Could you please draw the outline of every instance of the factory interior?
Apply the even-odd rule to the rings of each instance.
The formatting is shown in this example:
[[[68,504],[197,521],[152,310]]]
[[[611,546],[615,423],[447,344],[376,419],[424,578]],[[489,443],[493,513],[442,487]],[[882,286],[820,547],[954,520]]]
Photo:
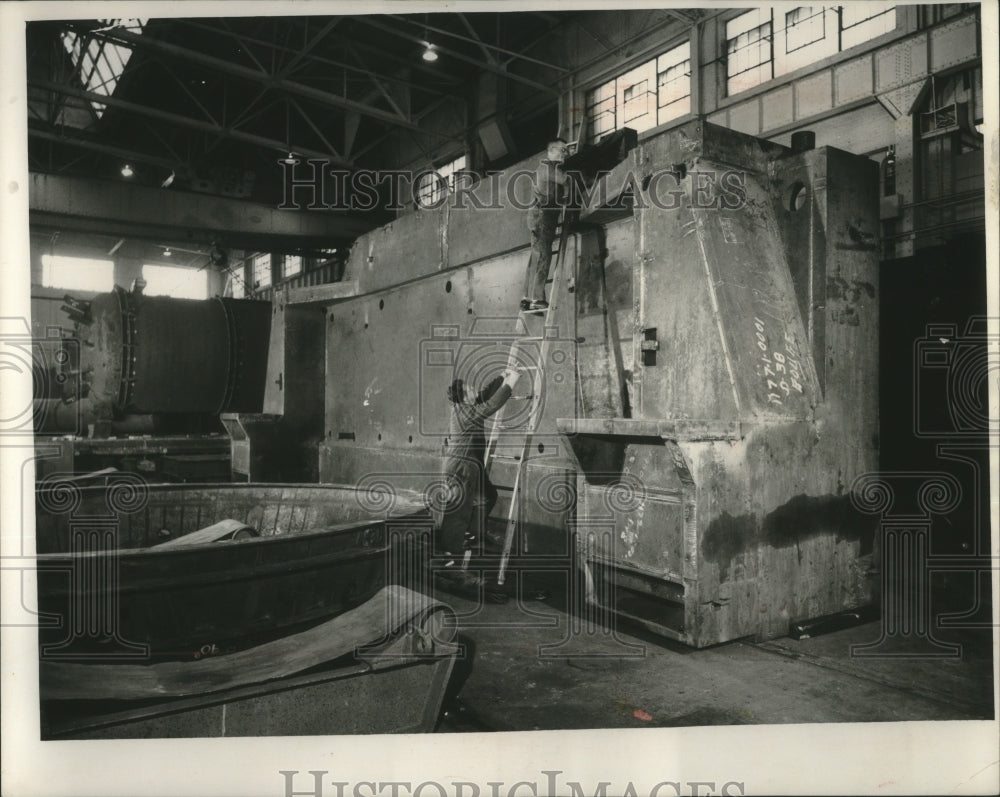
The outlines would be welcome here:
[[[988,77],[980,3],[905,5],[854,2],[828,7],[447,8],[319,15],[303,3],[215,16],[29,20],[25,29],[30,280],[31,426],[34,542],[37,564],[39,719],[42,740],[530,731],[996,719],[995,425],[990,427],[988,390],[998,374],[987,308]],[[550,261],[541,298],[528,285],[541,251]],[[561,186],[562,206],[538,206],[540,185]],[[478,447],[463,423],[480,423]]]

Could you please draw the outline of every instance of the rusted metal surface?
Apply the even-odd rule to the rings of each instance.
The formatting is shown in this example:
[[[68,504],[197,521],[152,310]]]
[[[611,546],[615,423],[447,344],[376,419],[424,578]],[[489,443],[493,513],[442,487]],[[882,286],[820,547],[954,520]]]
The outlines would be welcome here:
[[[877,185],[872,163],[828,148],[794,155],[772,144],[694,123],[643,144],[634,155],[636,168],[664,168],[720,174],[735,167],[743,174],[746,202],[741,208],[694,207],[690,201],[673,211],[647,207],[636,209],[635,318],[632,419],[565,420],[583,462],[602,447],[629,449],[644,436],[654,451],[653,436],[675,442],[675,459],[685,473],[689,499],[679,549],[677,527],[664,522],[657,529],[617,528],[614,554],[594,554],[593,570],[618,581],[617,609],[657,631],[699,646],[749,634],[768,636],[786,633],[788,617],[809,617],[864,605],[873,599],[873,523],[853,510],[847,492],[854,476],[877,467],[877,257],[871,232],[877,225]],[[683,558],[663,580],[684,587],[680,601],[655,601],[659,587],[634,576],[636,551],[650,534],[665,551],[683,551]],[[639,479],[648,492],[635,512],[643,517],[657,506],[653,497],[672,469],[659,466]],[[655,328],[656,356],[643,364],[643,344]],[[584,478],[583,489],[605,499],[611,488]],[[628,470],[623,464],[618,481],[628,485]],[[617,455],[604,451],[603,461],[615,461]]]
[[[145,646],[148,658],[192,658],[207,646],[214,650],[238,649],[259,638],[271,638],[307,623],[336,615],[366,600],[387,584],[417,570],[396,560],[401,536],[411,535],[418,548],[428,529],[429,513],[420,496],[375,485],[362,491],[347,487],[284,485],[143,486],[124,477],[101,488],[80,488],[66,481],[47,482],[38,494],[39,610],[62,621],[41,631],[42,646],[52,658],[99,657],[115,647],[132,650]],[[259,536],[252,539],[188,546],[182,544],[186,535],[227,519],[252,528]],[[110,648],[97,629],[88,631],[87,618],[93,613],[116,612]],[[176,544],[158,549],[156,542],[175,540]]]
[[[613,541],[593,555],[593,568],[628,581],[620,610],[651,628],[698,646],[746,635],[784,633],[789,616],[807,617],[862,605],[872,599],[870,526],[851,513],[847,493],[853,477],[877,466],[877,256],[872,233],[879,222],[874,164],[829,148],[798,152],[696,120],[642,141],[608,179],[632,174],[640,196],[654,177],[680,193],[676,206],[660,207],[635,195],[630,209],[593,207],[583,214],[593,223],[575,232],[571,287],[577,299],[556,316],[556,333],[567,339],[565,372],[547,368],[546,405],[560,410],[542,417],[535,465],[576,475],[574,508],[548,515],[535,492],[524,499],[528,535],[553,550],[567,547],[567,522],[609,528]],[[386,470],[434,481],[447,415],[444,388],[461,364],[458,349],[479,346],[482,359],[505,363],[527,256],[523,211],[509,206],[491,211],[437,210],[437,237],[419,226],[428,243],[392,281],[384,269],[371,293],[332,306],[327,338],[326,438],[320,455],[322,478],[353,480]],[[639,502],[631,513],[602,514],[610,497],[635,484]],[[404,225],[425,225],[428,218],[398,224],[379,238],[381,247],[402,250]],[[661,618],[654,606],[668,583],[669,611]],[[428,345],[438,346],[440,362],[426,358]],[[360,269],[365,250],[349,261]]]
[[[203,301],[137,296],[117,287],[111,293],[98,295],[91,304],[93,324],[81,328],[80,371],[89,374],[93,401],[102,406],[105,417],[123,413],[217,413],[223,411],[261,411],[271,303],[217,298]]]
[[[412,732],[433,731],[456,655],[454,614],[447,605],[401,587],[388,587],[360,606],[311,629],[237,653],[190,662],[165,662],[149,665],[40,663],[41,732],[45,739],[140,738]],[[373,706],[392,707],[373,711]]]

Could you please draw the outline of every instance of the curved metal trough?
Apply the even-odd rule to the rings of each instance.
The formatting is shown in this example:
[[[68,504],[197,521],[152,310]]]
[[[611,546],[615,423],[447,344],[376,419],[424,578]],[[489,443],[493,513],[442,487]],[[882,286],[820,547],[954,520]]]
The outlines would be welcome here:
[[[236,484],[148,486],[130,474],[113,474],[104,487],[80,487],[71,481],[47,480],[37,490],[36,529],[41,658],[47,661],[146,661],[200,658],[239,650],[307,628],[365,603],[389,583],[423,590],[431,518],[420,494],[397,490],[367,491],[339,485]]]

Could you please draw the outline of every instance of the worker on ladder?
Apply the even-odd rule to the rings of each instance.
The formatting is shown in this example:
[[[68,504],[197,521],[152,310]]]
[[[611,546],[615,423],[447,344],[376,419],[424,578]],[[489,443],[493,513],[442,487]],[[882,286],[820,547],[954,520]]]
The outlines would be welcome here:
[[[435,554],[446,558],[446,571],[439,572],[447,580],[469,582],[470,587],[476,579],[461,568],[453,557],[460,550],[473,550],[481,540],[485,532],[486,521],[497,499],[497,492],[483,468],[487,444],[484,423],[507,402],[521,374],[516,368],[509,368],[479,391],[461,379],[454,379],[446,392],[452,408],[442,470],[447,495],[435,542]]]
[[[541,161],[535,175],[532,203],[528,211],[528,227],[531,234],[532,246],[525,278],[524,294],[520,304],[521,310],[542,310],[548,307],[544,291],[552,255],[552,246],[563,207],[567,198],[568,176],[561,166],[568,156],[568,145],[564,139],[560,138],[549,143],[546,158]]]

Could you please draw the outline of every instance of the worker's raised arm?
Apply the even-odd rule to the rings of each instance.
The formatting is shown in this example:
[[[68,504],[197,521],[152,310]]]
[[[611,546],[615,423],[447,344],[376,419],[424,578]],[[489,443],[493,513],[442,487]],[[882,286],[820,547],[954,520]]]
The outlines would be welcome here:
[[[499,410],[506,402],[510,398],[513,388],[516,384],[520,376],[520,371],[516,368],[509,368],[502,373],[503,381],[500,386],[487,401],[477,406],[478,414],[482,417],[489,417]]]

